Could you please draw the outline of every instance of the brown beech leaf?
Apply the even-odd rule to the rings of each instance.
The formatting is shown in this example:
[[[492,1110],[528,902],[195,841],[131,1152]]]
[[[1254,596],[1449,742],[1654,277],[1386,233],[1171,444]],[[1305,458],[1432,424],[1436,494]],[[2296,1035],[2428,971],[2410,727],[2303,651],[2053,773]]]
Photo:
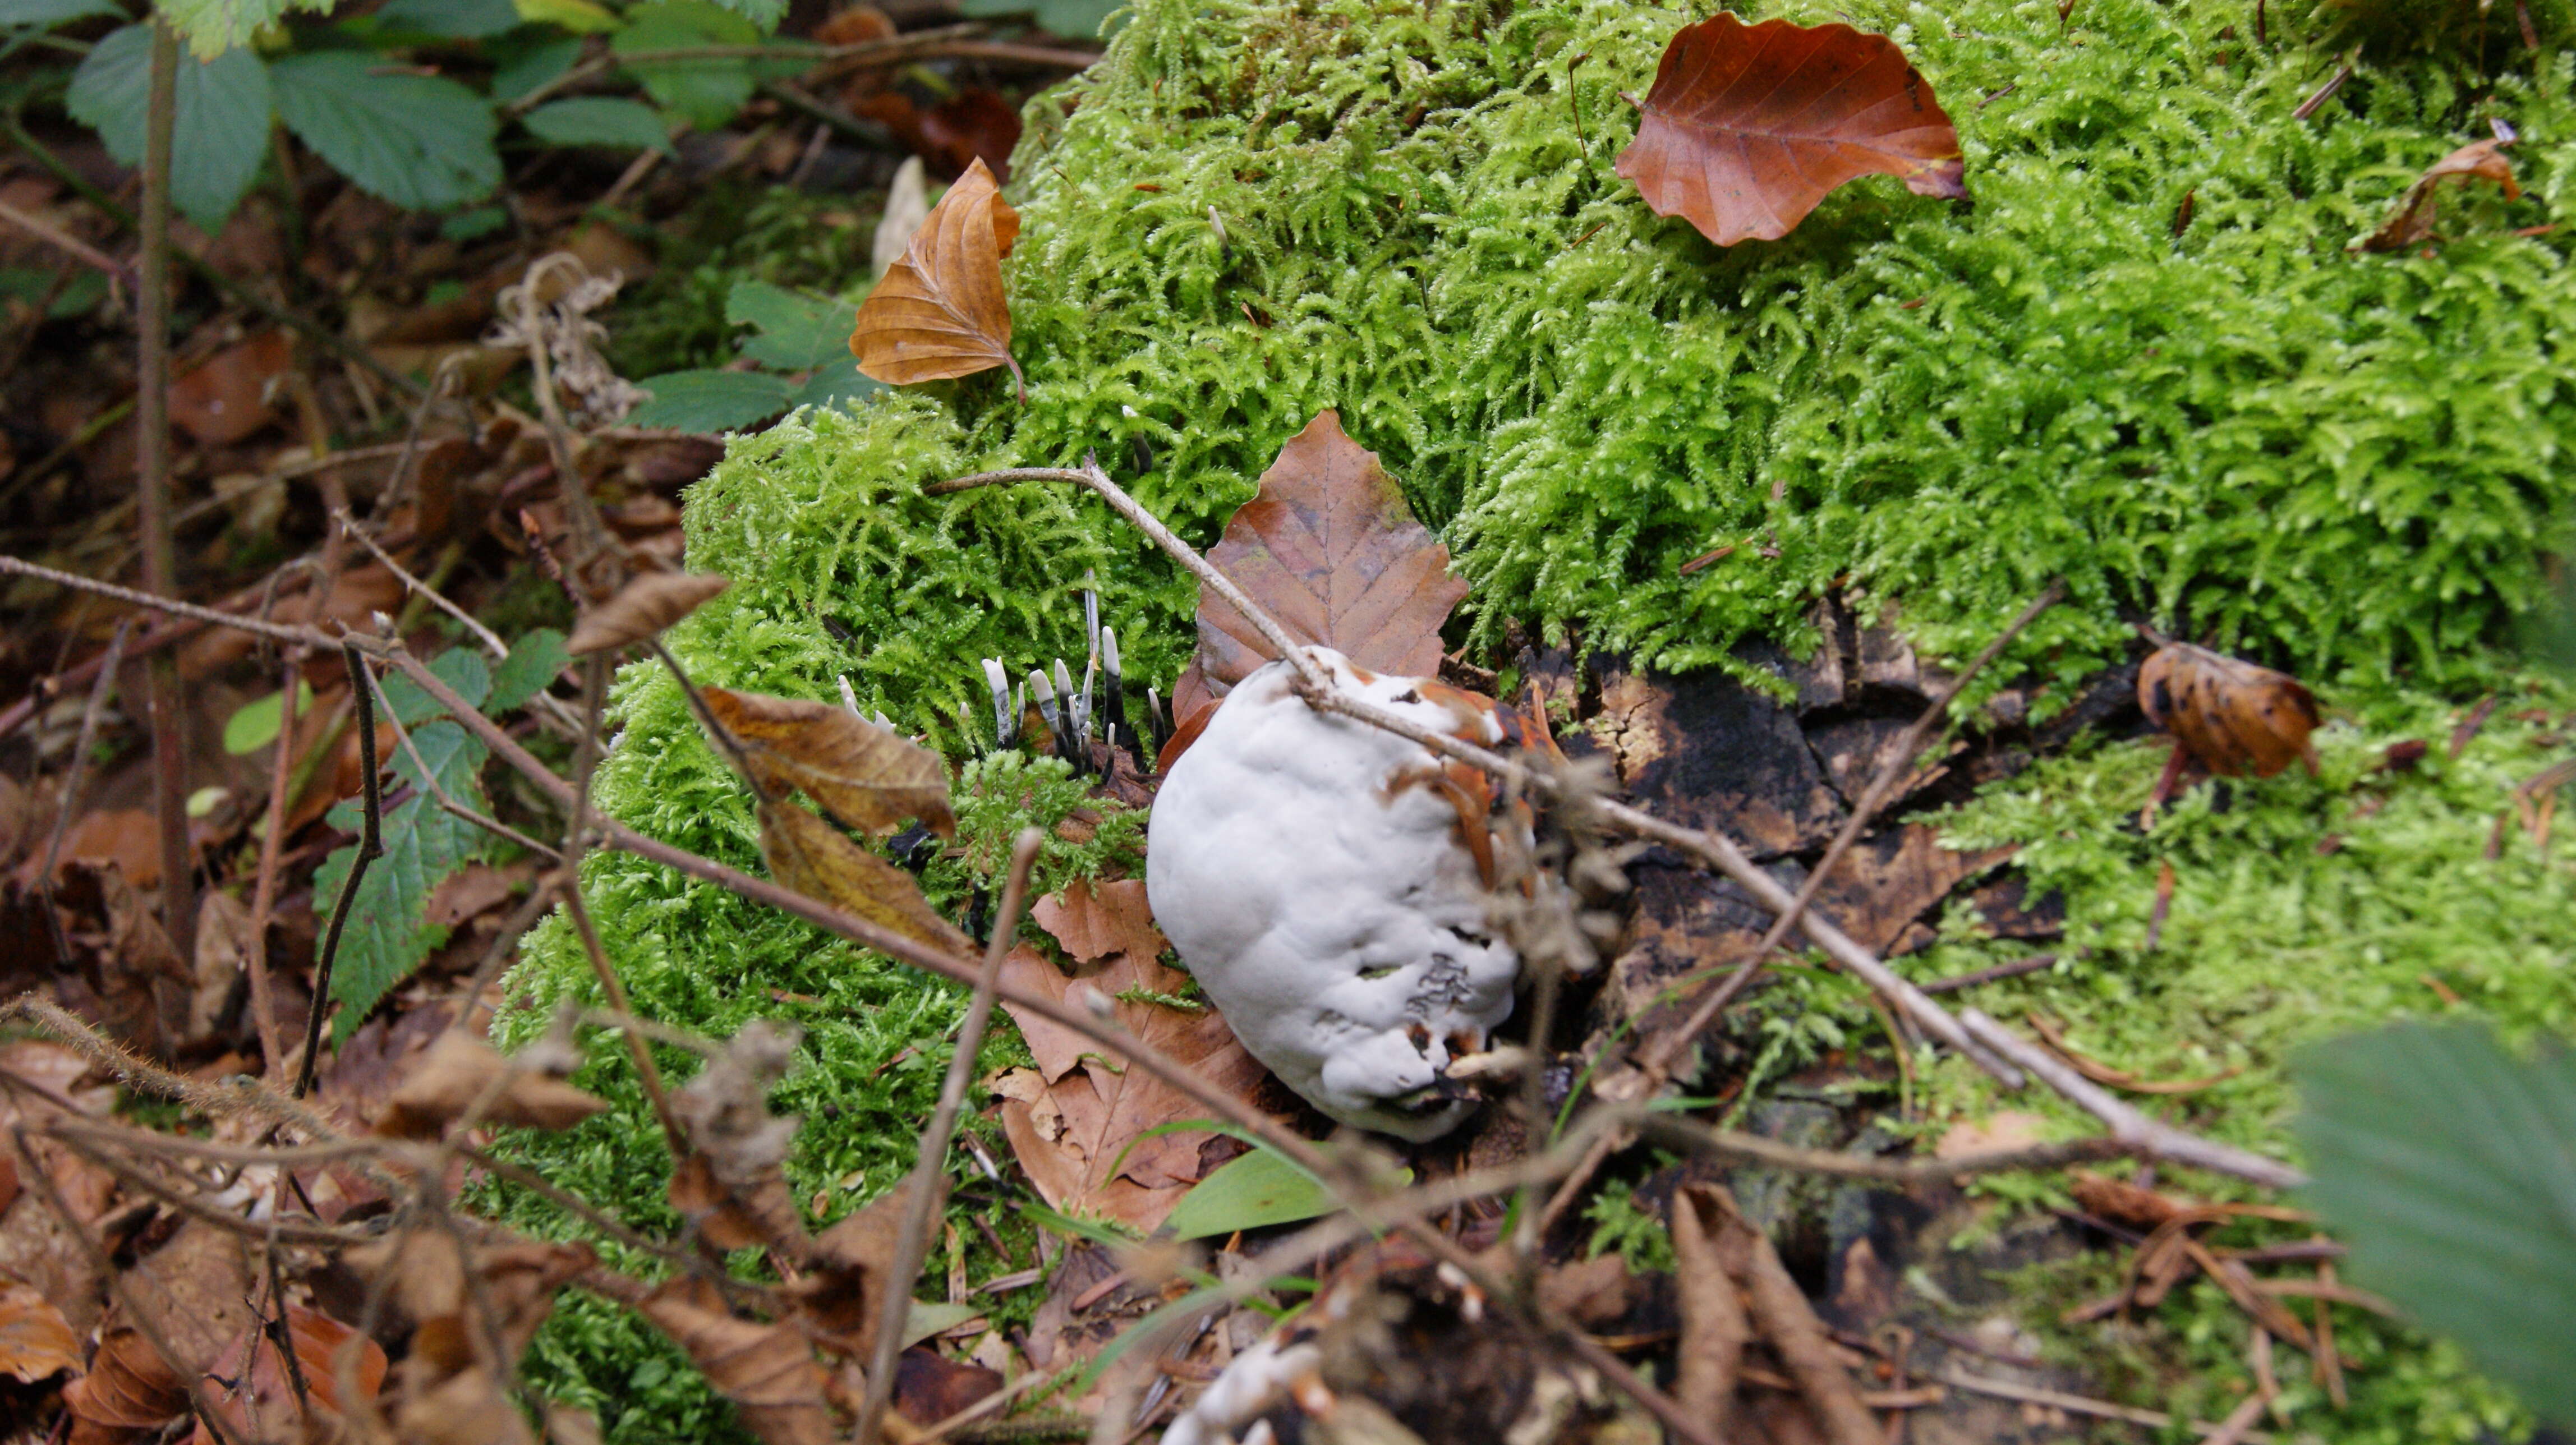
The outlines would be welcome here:
[[[480,1118],[490,1124],[555,1129],[570,1128],[606,1108],[605,1103],[524,1060],[505,1057],[482,1038],[456,1031],[445,1032],[421,1056],[393,1094],[375,1126],[376,1134],[405,1138],[433,1138],[490,1093]]]
[[[834,1445],[838,1438],[827,1402],[828,1377],[813,1356],[803,1333],[790,1323],[765,1324],[733,1316],[711,1286],[693,1277],[663,1285],[638,1306],[640,1312],[679,1345],[718,1390],[734,1401],[744,1426],[765,1445]]]
[[[813,1270],[787,1286],[806,1316],[819,1328],[839,1338],[833,1344],[855,1359],[871,1355],[882,1300],[891,1283],[908,1188],[900,1185],[830,1227],[812,1241]],[[933,1182],[944,1200],[946,1181],[944,1175]]]
[[[88,1373],[65,1388],[65,1403],[75,1423],[75,1439],[84,1434],[95,1440],[118,1440],[159,1428],[188,1409],[188,1394],[179,1377],[139,1329],[112,1313],[104,1328]]]
[[[1149,961],[1158,958],[1168,945],[1153,919],[1144,881],[1132,880],[1095,884],[1087,880],[1074,882],[1061,892],[1041,898],[1032,911],[1038,923],[1080,963],[1088,964],[1116,954]]]
[[[949,799],[947,774],[938,755],[835,704],[736,692],[712,686],[703,689],[709,712],[742,743],[747,760],[764,786],[775,791],[799,788],[847,826],[880,833],[892,832],[906,820],[918,818],[942,837],[953,837],[955,822]]]
[[[892,1404],[897,1411],[917,1425],[928,1427],[994,1394],[1007,1383],[1001,1374],[984,1366],[953,1361],[928,1348],[919,1345],[903,1351],[899,1358]]]
[[[1396,485],[1371,453],[1345,435],[1336,412],[1328,408],[1283,446],[1253,500],[1238,508],[1208,558],[1299,641],[1332,647],[1366,670],[1403,675],[1432,675],[1441,657],[1439,629],[1469,587],[1449,573],[1449,552],[1414,517]],[[1195,663],[1211,682],[1231,686],[1271,659],[1270,647],[1235,609],[1202,586],[1198,611],[1199,644]]]
[[[2436,217],[2436,192],[2444,179],[2456,179],[2464,186],[2475,177],[2499,182],[2507,200],[2518,199],[2521,191],[2509,160],[2500,151],[2513,142],[2510,136],[2501,136],[2460,147],[2427,169],[2404,195],[2395,210],[2379,229],[2359,243],[2359,249],[2373,253],[2404,249],[2431,236]]]
[[[1207,1109],[1083,1035],[1006,1002],[1039,1067],[1014,1071],[997,1082],[1005,1131],[1024,1169],[1049,1205],[1068,1213],[1113,1220],[1150,1232],[1202,1175],[1200,1149],[1210,1136],[1202,1131],[1143,1136],[1161,1125],[1206,1117]],[[1125,953],[1069,978],[1034,950],[1022,946],[1004,960],[1003,980],[1081,1006],[1087,990],[1109,1000],[1116,1021],[1217,1087],[1249,1099],[1266,1075],[1212,1008],[1177,1008],[1150,996],[1175,997],[1188,987],[1187,977],[1147,956]]]
[[[1718,246],[1784,237],[1832,190],[1865,174],[1895,175],[1918,195],[1965,198],[1960,144],[1955,130],[1926,82],[1892,40],[1836,23],[1807,28],[1779,18],[1749,26],[1723,13],[1679,31],[1667,47],[1641,111],[1638,136],[1616,161],[1616,173],[1633,181],[1656,215],[1682,215]]]
[[[1019,380],[1021,371],[1009,351],[1013,331],[999,264],[1017,239],[1019,216],[1000,196],[992,173],[979,157],[947,191],[913,237],[902,258],[891,265],[859,308],[850,345],[863,375],[895,385],[969,375],[1006,365]]]
[[[361,1400],[374,1401],[388,1370],[384,1348],[327,1316],[291,1304],[287,1311],[288,1335],[304,1388],[301,1397],[277,1344],[258,1321],[252,1321],[204,1375],[205,1394],[224,1429],[219,1437],[201,1418],[190,1445],[217,1445],[223,1441],[300,1438],[315,1440],[332,1438],[343,1415],[337,1357],[343,1344],[357,1343],[354,1382]],[[310,1399],[313,1415],[306,1419],[300,1401]]]
[[[2217,774],[2271,777],[2296,760],[2316,767],[2308,737],[2321,720],[2310,690],[2290,676],[2183,642],[2165,644],[2141,669],[2138,686],[2139,704],[2151,722],[2168,730],[2184,750]]]
[[[66,1371],[78,1371],[81,1360],[81,1342],[60,1310],[37,1289],[13,1279],[0,1284],[0,1372],[30,1384]]]
[[[566,645],[569,654],[579,656],[641,642],[674,625],[729,586],[729,579],[710,574],[658,572],[639,575],[606,601],[583,614]]]
[[[780,884],[928,944],[955,952],[971,952],[973,942],[932,908],[910,874],[867,851],[812,812],[790,804],[763,802],[758,809],[762,852],[773,878]]]

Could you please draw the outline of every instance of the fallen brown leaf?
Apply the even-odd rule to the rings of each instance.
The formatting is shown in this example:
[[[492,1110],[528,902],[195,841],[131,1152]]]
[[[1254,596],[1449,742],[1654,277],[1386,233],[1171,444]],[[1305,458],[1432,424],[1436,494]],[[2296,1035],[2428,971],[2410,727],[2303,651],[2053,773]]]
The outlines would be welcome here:
[[[37,1289],[11,1278],[0,1283],[0,1372],[30,1384],[67,1371],[78,1372],[81,1361],[81,1342],[63,1313]]]
[[[710,574],[658,572],[639,575],[604,602],[584,613],[565,646],[574,657],[645,641],[672,626],[730,586],[727,578]]]
[[[1079,880],[1060,892],[1040,899],[1031,911],[1038,923],[1080,963],[1089,964],[1117,954],[1144,960],[1158,959],[1169,944],[1154,923],[1145,883],[1141,879],[1101,883]]]
[[[2476,177],[2498,182],[2508,200],[2519,198],[2521,191],[2509,161],[2500,151],[2513,142],[2510,137],[2498,137],[2461,146],[2427,169],[2402,197],[2397,207],[2377,231],[2357,244],[2366,252],[2384,252],[2404,249],[2430,237],[2436,219],[2438,185],[2445,179],[2457,179],[2463,186]]]
[[[202,446],[229,446],[254,434],[276,418],[272,388],[291,371],[293,350],[291,336],[281,329],[260,334],[218,352],[172,379],[169,388],[169,419]]]
[[[1751,1338],[1751,1327],[1736,1278],[1749,1267],[1749,1259],[1725,1260],[1721,1246],[1743,1253],[1742,1243],[1725,1228],[1730,1218],[1687,1186],[1674,1193],[1671,1233],[1682,1335],[1677,1358],[1676,1400],[1718,1440],[1731,1439],[1726,1423],[1734,1398],[1744,1348]]]
[[[1955,199],[1966,197],[1959,138],[1928,84],[1891,39],[1836,23],[1808,28],[1779,18],[1748,26],[1729,13],[1680,29],[1667,47],[1641,111],[1638,135],[1614,165],[1659,216],[1682,215],[1718,246],[1784,237],[1832,190],[1864,174],[1895,175],[1917,194]]]
[[[982,1400],[1001,1389],[1006,1382],[998,1372],[979,1365],[953,1361],[926,1347],[914,1346],[899,1355],[893,1399],[894,1409],[917,1425],[930,1426]]]
[[[425,1051],[396,1090],[374,1127],[377,1134],[405,1138],[433,1138],[479,1102],[485,1104],[479,1119],[489,1124],[550,1129],[569,1128],[606,1108],[605,1103],[529,1062],[506,1057],[481,1038],[457,1030],[444,1033]]]
[[[899,261],[890,266],[858,310],[850,346],[864,375],[892,385],[963,376],[1007,365],[1025,392],[1025,380],[1010,353],[1012,327],[999,261],[1011,251],[1019,228],[1018,214],[1000,198],[993,173],[977,158],[934,207]]]
[[[962,174],[980,161],[990,169],[998,184],[1007,184],[1010,174],[1008,159],[1021,137],[1023,126],[1018,107],[990,87],[970,86],[919,114],[919,137],[944,163],[941,169]]]
[[[837,1338],[851,1358],[870,1358],[885,1290],[898,1286],[891,1279],[907,1194],[900,1186],[849,1215],[815,1238],[813,1245],[814,1270],[789,1286],[810,1320]]]
[[[1363,669],[1411,677],[1436,674],[1441,658],[1440,628],[1469,587],[1449,573],[1449,550],[1415,519],[1399,488],[1371,453],[1346,436],[1335,411],[1327,409],[1287,442],[1260,479],[1256,498],[1237,509],[1208,558],[1299,641],[1332,647]],[[1231,686],[1271,659],[1269,646],[1233,607],[1202,586],[1198,610],[1199,645],[1191,669],[1216,685]],[[1174,693],[1176,723],[1186,729],[1197,713],[1183,700],[1212,690],[1185,676]]]
[[[74,1423],[73,1439],[97,1442],[123,1441],[171,1422],[188,1410],[188,1395],[178,1375],[135,1326],[113,1313],[105,1325],[88,1373],[65,1388],[65,1403]]]
[[[932,908],[910,874],[862,848],[812,812],[792,804],[764,802],[758,808],[762,854],[773,878],[788,888],[829,903],[925,943],[954,952],[970,951],[973,942]]]
[[[888,834],[916,817],[945,839],[955,834],[946,770],[938,755],[835,704],[738,692],[711,686],[703,689],[709,713],[742,744],[746,760],[764,786],[775,792],[800,788],[847,827]]]
[[[2150,657],[2139,672],[2139,703],[2150,722],[2167,729],[2186,752],[2216,773],[2271,777],[2295,760],[2316,768],[2308,738],[2321,721],[2314,698],[2304,685],[2287,675],[2182,642],[2171,642]]]
[[[313,1311],[290,1305],[287,1311],[288,1335],[303,1385],[300,1395],[279,1348],[260,1321],[254,1320],[205,1373],[206,1397],[222,1426],[220,1435],[201,1419],[189,1445],[211,1445],[255,1439],[326,1439],[339,1428],[343,1414],[336,1352],[353,1341],[358,1350],[353,1382],[361,1399],[373,1401],[386,1376],[387,1356],[375,1341],[358,1337],[345,1325]],[[301,1402],[308,1399],[314,1409],[308,1418]]]
[[[834,1445],[837,1439],[826,1397],[828,1378],[799,1330],[789,1323],[760,1323],[733,1317],[711,1285],[690,1277],[661,1286],[638,1306],[638,1311],[680,1345],[716,1389],[734,1401],[744,1426],[765,1445]]]
[[[1021,1164],[1048,1203],[1059,1210],[1154,1229],[1201,1176],[1200,1149],[1210,1134],[1190,1131],[1144,1137],[1159,1126],[1206,1117],[1206,1108],[1073,1030],[1006,1003],[1038,1063],[1037,1070],[1015,1070],[998,1081],[1005,1131]],[[1068,978],[1033,949],[1015,949],[1004,961],[1004,981],[1078,1005],[1086,989],[1107,1000],[1118,1023],[1215,1086],[1248,1098],[1266,1076],[1213,1009],[1191,1010],[1157,1002],[1149,995],[1174,996],[1189,985],[1186,976],[1146,956],[1120,954],[1107,964]]]

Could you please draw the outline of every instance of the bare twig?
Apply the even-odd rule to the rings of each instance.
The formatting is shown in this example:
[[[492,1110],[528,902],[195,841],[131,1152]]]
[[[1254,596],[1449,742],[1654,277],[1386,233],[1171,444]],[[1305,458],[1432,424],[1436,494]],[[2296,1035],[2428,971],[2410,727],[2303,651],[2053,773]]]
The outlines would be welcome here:
[[[1646,1114],[1635,1129],[1645,1140],[1721,1159],[1798,1172],[1903,1185],[1952,1181],[1989,1173],[2063,1168],[2068,1165],[2144,1155],[2149,1151],[2135,1141],[2103,1136],[1944,1158],[1885,1159],[1872,1156],[1796,1147],[1757,1135],[1717,1129],[1677,1114]]]
[[[288,653],[281,671],[280,725],[272,764],[269,800],[254,886],[245,963],[249,975],[251,1012],[262,1050],[263,1071],[274,1075],[285,1063],[273,984],[268,966],[266,941],[277,894],[288,814],[291,806],[295,739],[305,651],[299,648]]]
[[[1038,829],[1026,828],[1016,838],[1003,893],[967,1015],[961,1025],[936,1108],[924,1137],[908,1184],[904,1210],[866,1378],[867,1389],[852,1438],[853,1445],[873,1445],[892,1394],[905,1314],[911,1304],[909,1283],[921,1270],[948,1148],[990,1019],[1002,963],[1016,940],[1030,873],[1045,835]]]
[[[1948,978],[1927,982],[1921,986],[1928,995],[1955,991],[2041,971],[2054,966],[2058,959],[2057,954],[2041,954],[1996,965]]]
[[[335,513],[332,520],[391,572],[411,594],[424,599],[463,625],[496,661],[507,659],[509,648],[496,633],[451,600],[413,575],[384,549],[343,509]]]
[[[113,687],[114,676],[131,632],[125,623],[120,623],[113,633],[100,670],[85,705],[75,745],[66,767],[60,796],[38,875],[38,885],[47,924],[61,968],[73,966],[68,941],[64,936],[53,898],[53,879],[59,863],[61,849],[71,823],[80,785],[86,775],[97,726]]]
[[[1935,1376],[1941,1383],[1969,1392],[2106,1419],[2112,1419],[2160,1430],[2173,1428],[2176,1418],[2163,1412],[2130,1407],[2068,1393],[1976,1376],[1954,1368]],[[2196,1420],[2185,1420],[2183,1426],[2198,1436],[2211,1436],[2221,1427]],[[2274,1437],[2258,1432],[2246,1432],[2237,1438],[2252,1445],[2270,1445]]]
[[[15,226],[91,268],[123,281],[131,287],[139,283],[134,269],[40,218],[4,202],[0,202],[0,222]]]
[[[368,865],[382,855],[380,759],[374,723],[373,691],[366,664],[353,642],[343,639],[340,650],[349,675],[360,738],[363,810],[362,833],[325,931],[316,967],[303,1054],[292,1095],[300,1100],[310,1091],[318,1069],[321,1032],[330,996],[330,985],[347,920]]]
[[[1966,1009],[1959,1015],[1962,1023],[1981,1043],[2006,1057],[2109,1126],[2114,1138],[2133,1144],[2145,1156],[2197,1167],[2278,1189],[2298,1188],[2307,1182],[2303,1173],[2279,1162],[2187,1133],[2156,1121],[2092,1083],[2055,1056],[2012,1033],[1977,1009]]]
[[[340,1133],[315,1113],[254,1079],[239,1078],[227,1085],[210,1084],[170,1072],[133,1055],[51,1001],[30,992],[0,1007],[0,1024],[24,1020],[45,1035],[69,1047],[135,1090],[179,1102],[211,1118],[255,1117],[292,1128],[315,1140],[336,1140]]]
[[[179,595],[171,515],[171,453],[169,412],[171,296],[169,278],[170,192],[179,42],[168,20],[153,19],[143,181],[137,323],[139,336],[137,496],[139,538],[146,590],[168,598]],[[162,870],[160,898],[165,929],[180,959],[194,958],[194,872],[186,812],[188,750],[185,711],[176,669],[166,658],[154,657],[147,662],[147,709],[151,735],[153,794]]]

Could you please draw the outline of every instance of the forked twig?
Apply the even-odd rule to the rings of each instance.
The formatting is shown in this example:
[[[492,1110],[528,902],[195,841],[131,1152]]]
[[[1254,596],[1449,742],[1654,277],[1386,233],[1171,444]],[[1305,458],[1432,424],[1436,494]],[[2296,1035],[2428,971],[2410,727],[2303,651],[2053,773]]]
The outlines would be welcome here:
[[[1045,834],[1027,827],[1016,838],[1004,889],[975,989],[947,1070],[938,1104],[924,1135],[910,1179],[889,1280],[912,1281],[921,1270],[948,1148],[993,1010],[1002,963],[1015,942],[1030,874]],[[904,1321],[910,1305],[910,1287],[899,1283],[886,1291],[866,1377],[866,1393],[852,1438],[853,1445],[872,1445],[892,1396]]]

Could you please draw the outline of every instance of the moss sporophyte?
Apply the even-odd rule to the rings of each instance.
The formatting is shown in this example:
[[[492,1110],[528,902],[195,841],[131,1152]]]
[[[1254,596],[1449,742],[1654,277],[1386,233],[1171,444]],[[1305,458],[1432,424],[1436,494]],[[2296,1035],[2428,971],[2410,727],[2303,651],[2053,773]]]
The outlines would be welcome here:
[[[1455,643],[1488,649],[1513,623],[1668,667],[1734,666],[1747,639],[1812,647],[1812,602],[1834,584],[1937,656],[1972,653],[2052,576],[2069,592],[1991,673],[2037,679],[2041,716],[2131,649],[2135,621],[2298,673],[2323,702],[2322,770],[2186,793],[2143,835],[2133,822],[2161,756],[2105,742],[1991,788],[1949,824],[1957,844],[2019,843],[2033,886],[2066,896],[2069,962],[1983,998],[1991,1014],[2041,1006],[2095,1054],[2143,1071],[2248,1071],[2168,1107],[2232,1143],[2277,1145],[2289,1106],[2278,1051],[2317,1033],[2444,1007],[2422,974],[2517,1030],[2576,1024],[2569,830],[2484,853],[2506,787],[2548,761],[2540,723],[2491,724],[2458,760],[2365,781],[2379,746],[2447,732],[2448,699],[2517,681],[2502,640],[2545,583],[2535,539],[2576,503],[2569,231],[2518,236],[2565,204],[2576,51],[2513,51],[2482,78],[2440,55],[2377,60],[2304,121],[2292,115],[2329,66],[2275,7],[2269,48],[2247,43],[2245,6],[2129,0],[1858,4],[1832,14],[1757,3],[1744,18],[1844,19],[1897,40],[1957,121],[1971,203],[1920,197],[1881,177],[1835,191],[1787,239],[1722,248],[1647,209],[1610,169],[1679,12],[1606,0],[1404,6],[1347,0],[1144,0],[1092,70],[1034,102],[1009,197],[1024,225],[1004,272],[1027,405],[999,372],[788,419],[745,438],[687,498],[688,566],[734,582],[667,639],[698,679],[736,689],[859,703],[967,758],[957,719],[989,712],[979,661],[1080,657],[1082,578],[1093,572],[1132,679],[1169,685],[1190,649],[1196,588],[1095,502],[1036,485],[925,499],[923,484],[990,467],[1101,463],[1153,510],[1206,547],[1285,441],[1327,406],[1383,461],[1473,585]],[[720,1037],[765,1013],[803,1024],[809,1052],[776,1101],[805,1119],[790,1178],[833,1217],[889,1188],[906,1168],[939,1071],[893,1061],[957,1023],[962,993],[632,857],[592,856],[583,875],[605,942],[643,1013]],[[599,805],[658,838],[756,869],[752,807],[666,677],[640,666],[621,675]],[[636,1325],[567,1307],[529,1362],[539,1389],[601,1410],[618,1442],[719,1439],[724,1409]],[[2514,1421],[2446,1355],[2357,1323],[2353,1409],[2297,1416],[2330,1441],[2464,1439]],[[579,1081],[618,1107],[579,1129],[510,1146],[554,1179],[646,1225],[670,1222],[657,1131],[627,1068],[604,1050]],[[1059,764],[1001,756],[959,775],[960,852],[929,867],[931,899],[958,917],[1025,820],[1051,826],[1084,801]],[[2489,110],[2512,120],[2525,195],[2448,194],[2432,254],[2349,255],[2425,166],[2478,133]],[[1832,1041],[1877,1038],[1864,1002],[1799,973],[1747,1015],[1790,1064]],[[592,984],[570,932],[549,924],[512,980],[518,1032]],[[1104,818],[1083,843],[1051,842],[1037,884],[1137,872],[1141,816],[1091,802]],[[1959,922],[1908,970],[1958,974],[2004,955]],[[1934,1115],[1993,1108],[1974,1072],[1944,1061],[1925,1080]],[[2160,863],[2179,880],[2157,949],[2138,947]],[[2230,1391],[2224,1334],[2172,1341]],[[514,1223],[561,1231],[550,1209],[504,1197]],[[1766,539],[1685,574],[1681,564],[1748,536]]]

